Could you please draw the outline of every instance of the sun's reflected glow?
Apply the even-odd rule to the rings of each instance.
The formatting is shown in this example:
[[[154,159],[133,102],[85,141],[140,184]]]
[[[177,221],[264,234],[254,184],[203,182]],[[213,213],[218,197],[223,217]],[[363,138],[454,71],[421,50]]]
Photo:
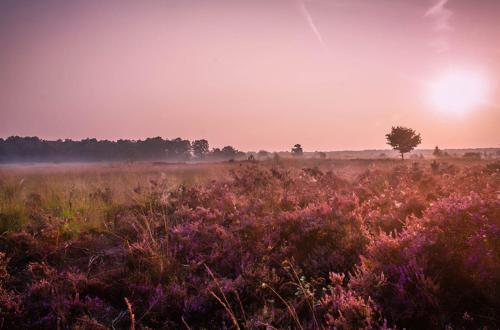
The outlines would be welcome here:
[[[429,92],[430,100],[434,108],[442,111],[454,113],[464,113],[476,109],[482,105],[486,104],[488,84],[484,75],[478,72],[466,71],[460,71],[454,70],[446,73],[436,79],[429,84],[430,90]]]

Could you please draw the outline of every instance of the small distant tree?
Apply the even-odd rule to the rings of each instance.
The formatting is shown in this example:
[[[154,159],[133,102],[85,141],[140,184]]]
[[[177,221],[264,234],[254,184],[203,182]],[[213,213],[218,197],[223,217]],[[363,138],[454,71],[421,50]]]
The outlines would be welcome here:
[[[421,139],[420,134],[417,134],[413,129],[399,126],[395,127],[392,127],[390,134],[386,134],[387,142],[393,149],[399,151],[401,155],[401,159],[404,160],[404,154],[409,152],[413,150],[417,146],[421,143]]]
[[[438,146],[436,146],[433,152],[433,156],[438,157],[442,157],[443,155],[443,151],[441,149],[440,150]]]
[[[301,145],[299,144],[295,144],[291,150],[293,156],[302,156],[303,154],[303,150]]]
[[[206,156],[205,155],[209,153],[209,144],[207,140],[203,139],[199,140],[197,140],[193,141],[191,146],[193,153],[197,158],[202,159]]]
[[[264,150],[260,150],[257,154],[259,158],[266,158],[268,157],[270,153],[268,151]]]
[[[319,158],[322,159],[326,159],[326,155],[327,156],[325,152],[318,152]]]

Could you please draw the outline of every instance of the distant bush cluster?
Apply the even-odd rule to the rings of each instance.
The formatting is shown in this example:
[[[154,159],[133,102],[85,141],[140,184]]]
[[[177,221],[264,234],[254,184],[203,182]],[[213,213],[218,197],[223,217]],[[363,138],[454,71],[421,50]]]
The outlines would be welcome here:
[[[115,141],[91,139],[76,141],[68,139],[52,141],[39,139],[38,137],[24,137],[12,136],[5,139],[0,139],[0,162],[28,162],[81,161],[125,161],[148,160],[166,160],[183,161],[191,158],[199,159],[211,158],[216,159],[229,159],[245,155],[231,146],[209,150],[208,140],[196,140],[192,142],[188,140],[177,138],[172,140],[164,139],[160,137],[150,138],[143,140],[121,140]]]
[[[63,329],[149,328],[186,329],[382,329],[396,328],[419,329],[457,329],[498,328],[500,324],[500,185],[498,164],[472,168],[437,163],[433,166],[403,165],[385,171],[374,167],[349,181],[317,168],[306,168],[299,172],[277,165],[270,169],[254,164],[235,167],[230,180],[215,181],[203,186],[166,189],[161,181],[152,181],[149,190],[137,191],[134,204],[114,208],[100,228],[72,235],[65,219],[51,217],[40,208],[40,197],[32,196],[25,201],[32,211],[32,222],[23,228],[4,232],[0,237],[0,323],[4,328]],[[95,197],[108,204],[111,197],[104,193]]]

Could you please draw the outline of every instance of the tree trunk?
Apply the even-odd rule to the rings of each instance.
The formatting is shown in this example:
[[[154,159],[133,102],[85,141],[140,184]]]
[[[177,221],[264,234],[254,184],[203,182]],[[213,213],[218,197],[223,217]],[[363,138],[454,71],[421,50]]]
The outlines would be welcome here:
[[[404,153],[401,152],[401,159],[404,160]]]

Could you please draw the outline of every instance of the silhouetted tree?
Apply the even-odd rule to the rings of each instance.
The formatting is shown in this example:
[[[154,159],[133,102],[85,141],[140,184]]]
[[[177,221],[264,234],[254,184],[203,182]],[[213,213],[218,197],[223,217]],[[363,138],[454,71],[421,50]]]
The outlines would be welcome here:
[[[443,153],[441,149],[440,150],[438,146],[437,145],[434,149],[433,154],[433,156],[438,157],[442,157],[443,155]]]
[[[318,152],[319,158],[322,159],[326,159],[327,156],[325,152]]]
[[[234,157],[236,155],[237,151],[236,149],[231,146],[226,146],[222,148],[221,152],[222,152],[224,156],[230,157]]]
[[[303,150],[301,145],[299,144],[295,144],[291,150],[292,155],[295,156],[302,156],[303,154]]]
[[[165,145],[166,147],[167,157],[171,159],[184,160],[189,159],[190,155],[191,148],[191,144],[189,140],[182,140],[181,138],[177,138],[173,140],[166,140]]]
[[[387,144],[391,145],[393,149],[399,151],[401,155],[402,160],[404,160],[404,153],[408,153],[421,143],[421,139],[420,134],[417,134],[413,129],[399,126],[393,127],[390,133],[386,135],[387,140]]]
[[[193,153],[196,157],[200,159],[204,159],[205,155],[209,153],[209,144],[207,140],[203,139],[199,140],[196,140],[192,142],[191,146]]]
[[[237,157],[244,157],[245,153],[238,150],[231,146],[226,146],[221,149],[217,148],[212,149],[211,155],[209,155],[213,158],[218,159],[233,159]]]

